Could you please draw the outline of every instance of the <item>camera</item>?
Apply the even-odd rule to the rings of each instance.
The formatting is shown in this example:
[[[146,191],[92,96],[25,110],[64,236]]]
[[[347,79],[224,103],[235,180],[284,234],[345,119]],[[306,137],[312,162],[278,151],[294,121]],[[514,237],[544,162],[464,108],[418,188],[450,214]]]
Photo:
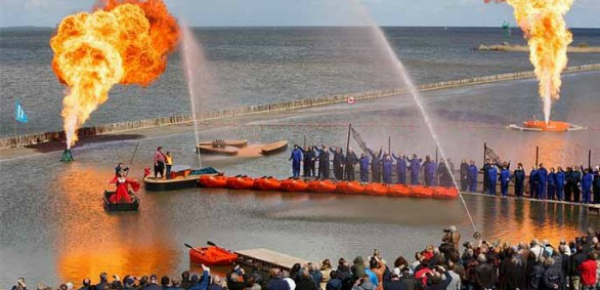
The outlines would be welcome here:
[[[443,232],[447,233],[452,232],[448,229],[443,229]]]

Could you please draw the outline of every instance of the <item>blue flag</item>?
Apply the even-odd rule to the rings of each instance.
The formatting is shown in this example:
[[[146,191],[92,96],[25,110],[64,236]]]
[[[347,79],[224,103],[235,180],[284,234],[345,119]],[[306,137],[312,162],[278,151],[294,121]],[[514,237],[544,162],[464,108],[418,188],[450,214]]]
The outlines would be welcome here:
[[[15,120],[23,123],[27,123],[28,122],[28,118],[20,103],[17,101],[15,104]]]

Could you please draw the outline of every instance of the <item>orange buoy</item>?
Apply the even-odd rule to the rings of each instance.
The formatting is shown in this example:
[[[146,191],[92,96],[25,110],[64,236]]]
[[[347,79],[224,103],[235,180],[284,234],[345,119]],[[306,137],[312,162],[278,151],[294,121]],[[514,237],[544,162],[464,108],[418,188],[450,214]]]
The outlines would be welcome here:
[[[250,189],[253,187],[254,183],[254,179],[246,176],[238,176],[234,177],[231,177],[227,178],[227,182],[226,183],[228,188],[235,189]]]
[[[227,186],[227,177],[220,175],[202,175],[199,180],[200,185],[204,187],[211,188],[222,188]]]
[[[399,197],[409,197],[410,195],[410,189],[406,185],[400,184],[393,184],[395,185],[391,185],[388,190],[388,195]]]
[[[280,190],[291,192],[298,192],[307,191],[308,187],[308,182],[307,184],[304,180],[298,179],[288,179],[281,182]]]
[[[384,196],[387,194],[388,190],[387,186],[383,184],[379,183],[369,183],[365,188],[365,192],[370,195],[383,196]]]
[[[418,185],[416,186],[412,186],[410,189],[410,196],[420,198],[432,198],[433,196],[433,189],[430,187],[422,186]]]
[[[275,190],[273,191],[279,190],[281,185],[281,181],[279,179],[271,177],[266,177],[268,178],[263,179],[263,186],[264,190]]]
[[[338,193],[344,194],[346,191],[347,185],[348,187],[348,182],[346,181],[339,181],[341,182],[337,182],[336,185],[335,192]]]
[[[349,194],[356,195],[363,194],[365,191],[365,186],[359,182],[357,181],[350,181],[352,182],[348,182],[345,187],[345,194]]]
[[[458,190],[454,187],[435,187],[434,189],[433,198],[440,199],[454,199],[458,198]]]
[[[317,192],[317,188],[319,184],[319,180],[313,180],[309,182],[308,181],[307,191],[312,192]]]
[[[330,180],[321,180],[323,181],[319,181],[317,184],[316,192],[323,193],[327,193],[334,192],[336,189],[336,184]]]

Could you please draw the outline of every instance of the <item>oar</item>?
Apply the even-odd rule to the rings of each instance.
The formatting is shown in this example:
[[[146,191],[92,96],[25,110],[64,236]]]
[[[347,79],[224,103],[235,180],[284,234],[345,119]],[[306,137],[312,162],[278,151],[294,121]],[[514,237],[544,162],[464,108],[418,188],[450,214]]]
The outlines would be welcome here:
[[[203,253],[192,246],[186,243],[184,243],[185,246],[193,250],[202,254],[205,254]]]
[[[207,241],[207,243],[209,246],[213,246],[220,249],[225,251],[227,252],[231,252],[231,251],[225,248],[223,248],[210,241]]]

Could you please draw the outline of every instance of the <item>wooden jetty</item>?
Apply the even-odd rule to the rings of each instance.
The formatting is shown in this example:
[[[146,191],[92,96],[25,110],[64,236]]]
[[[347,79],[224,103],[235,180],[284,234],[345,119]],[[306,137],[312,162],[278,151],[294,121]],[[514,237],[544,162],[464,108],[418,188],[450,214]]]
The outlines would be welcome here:
[[[238,254],[238,263],[243,265],[250,266],[257,265],[260,269],[267,270],[273,268],[277,268],[288,271],[292,268],[294,264],[299,263],[302,265],[306,264],[310,261],[303,260],[303,259],[280,253],[268,249],[262,248],[256,248],[258,249],[253,249],[237,251],[234,253]]]

